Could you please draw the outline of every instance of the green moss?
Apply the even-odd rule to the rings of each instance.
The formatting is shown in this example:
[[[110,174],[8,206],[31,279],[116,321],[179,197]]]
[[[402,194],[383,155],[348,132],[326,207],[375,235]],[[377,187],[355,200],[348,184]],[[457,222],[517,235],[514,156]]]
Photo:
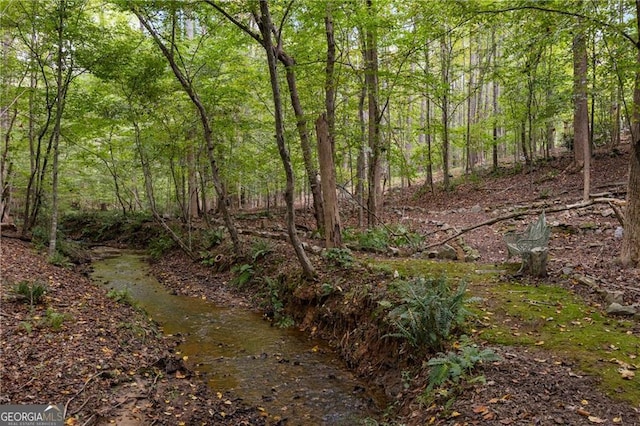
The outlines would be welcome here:
[[[604,317],[599,309],[586,304],[576,296],[565,289],[549,285],[529,286],[511,283],[505,283],[488,288],[478,289],[487,301],[484,307],[476,312],[482,319],[482,328],[479,332],[479,336],[490,343],[509,345],[533,345],[567,358],[575,360],[585,373],[599,377],[604,391],[613,397],[637,404],[640,400],[640,387],[637,382],[638,378],[626,381],[618,371],[625,363],[635,368],[640,367],[640,337],[633,334],[634,321]]]
[[[435,261],[434,260],[407,258],[392,259],[375,260],[376,267],[397,271],[400,277],[404,278],[417,277],[421,276],[426,277],[436,277],[445,276],[456,281],[464,278],[467,282],[486,282],[490,281],[495,282],[500,273],[505,271],[508,266],[485,265],[469,262]]]
[[[628,364],[633,369],[640,369],[640,336],[634,331],[635,321],[608,317],[603,314],[601,308],[588,305],[580,298],[566,289],[550,285],[525,285],[515,281],[499,283],[499,274],[505,270],[513,273],[518,265],[484,265],[472,263],[448,262],[419,259],[376,260],[376,266],[398,272],[403,279],[415,276],[435,277],[446,276],[454,281],[464,279],[468,282],[470,295],[482,297],[485,303],[470,305],[469,309],[477,315],[476,336],[490,344],[517,346],[532,346],[575,361],[583,373],[599,377],[603,391],[612,397],[636,404],[640,403],[639,373],[631,380],[624,379],[618,369]]]

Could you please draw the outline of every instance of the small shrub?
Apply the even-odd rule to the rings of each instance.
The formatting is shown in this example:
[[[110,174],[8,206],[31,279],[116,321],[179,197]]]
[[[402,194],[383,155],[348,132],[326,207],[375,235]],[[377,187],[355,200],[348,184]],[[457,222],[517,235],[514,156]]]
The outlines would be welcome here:
[[[352,253],[349,249],[335,248],[330,248],[323,252],[323,256],[326,260],[335,265],[340,267],[347,268],[353,264],[354,260]]]
[[[280,281],[265,277],[264,281],[268,298],[269,309],[273,317],[273,321],[275,325],[281,328],[286,328],[295,325],[295,321],[290,317],[284,314],[284,301],[281,295],[282,285]]]
[[[485,375],[473,375],[478,366],[485,362],[491,362],[500,360],[499,356],[490,349],[481,350],[475,345],[471,344],[469,340],[465,339],[457,350],[446,353],[439,353],[437,357],[430,359],[426,364],[430,369],[428,386],[418,399],[422,405],[427,406],[437,405],[449,409],[460,393],[464,391],[463,383],[485,382]]]
[[[257,240],[252,246],[250,250],[250,255],[253,262],[254,262],[272,252],[272,247],[269,242],[261,240]]]
[[[56,250],[53,255],[48,258],[48,262],[53,265],[65,268],[70,268],[72,267],[72,263],[70,262],[69,258],[62,253],[60,251]]]
[[[175,247],[176,243],[172,238],[166,235],[162,235],[152,239],[149,243],[148,248],[150,255],[154,260],[158,260],[163,255]]]
[[[477,345],[472,345],[466,340],[457,351],[451,351],[445,354],[440,352],[437,357],[431,359],[426,363],[430,368],[428,392],[449,382],[456,384],[463,380],[468,380],[478,365],[487,362],[499,361],[501,358],[490,348],[480,350]],[[482,380],[481,376],[475,380]]]
[[[59,330],[66,319],[66,315],[55,311],[51,308],[46,309],[46,322],[51,328],[55,330]]]
[[[240,287],[246,284],[252,279],[255,272],[253,268],[253,265],[249,264],[243,264],[241,265],[235,265],[231,270],[237,275],[230,281],[235,285]]]
[[[410,281],[400,281],[397,285],[397,291],[401,298],[401,304],[390,311],[387,317],[397,332],[388,335],[406,339],[412,346],[437,351],[441,350],[455,328],[462,324],[465,317],[470,313],[463,306],[466,284],[462,282],[455,292],[451,291],[444,276],[436,280],[420,278]]]
[[[32,322],[24,321],[20,321],[19,326],[17,327],[22,328],[28,333],[26,334],[31,334],[31,333],[33,329],[33,325],[30,323]]]
[[[41,303],[48,288],[43,284],[38,282],[20,281],[14,288],[14,292],[24,297],[26,301],[28,301],[32,307],[37,304]]]
[[[224,228],[217,227],[219,228],[209,229],[204,232],[203,239],[204,246],[207,250],[217,246],[222,243],[225,237],[225,233]]]
[[[121,290],[114,289],[108,290],[107,297],[117,302],[132,305],[134,305],[134,301],[129,290],[125,288]]]

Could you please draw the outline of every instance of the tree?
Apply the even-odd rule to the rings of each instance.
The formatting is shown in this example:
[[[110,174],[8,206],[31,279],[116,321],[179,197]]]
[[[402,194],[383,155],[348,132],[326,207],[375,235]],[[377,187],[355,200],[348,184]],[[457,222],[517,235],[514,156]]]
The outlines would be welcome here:
[[[213,182],[220,201],[219,207],[227,229],[230,235],[236,254],[240,255],[242,250],[237,231],[229,210],[226,186],[221,178],[215,154],[215,146],[213,138],[209,115],[204,104],[201,100],[190,78],[179,65],[176,56],[179,56],[178,47],[174,42],[176,38],[171,38],[172,43],[168,46],[162,40],[158,32],[151,22],[143,13],[138,3],[130,3],[130,10],[137,16],[141,23],[151,36],[167,60],[176,78],[193,103],[198,112],[202,127],[210,163]],[[175,30],[175,21],[171,20],[172,34]]]
[[[286,144],[282,105],[278,76],[276,58],[276,45],[273,44],[272,37],[273,27],[268,5],[266,0],[260,0],[260,18],[258,22],[262,36],[263,43],[267,58],[274,105],[276,140],[279,152],[286,174],[286,181],[285,200],[287,205],[286,220],[289,237],[297,257],[302,267],[304,275],[308,278],[313,278],[316,273],[303,248],[300,240],[297,234],[295,222],[294,189],[294,174]]]

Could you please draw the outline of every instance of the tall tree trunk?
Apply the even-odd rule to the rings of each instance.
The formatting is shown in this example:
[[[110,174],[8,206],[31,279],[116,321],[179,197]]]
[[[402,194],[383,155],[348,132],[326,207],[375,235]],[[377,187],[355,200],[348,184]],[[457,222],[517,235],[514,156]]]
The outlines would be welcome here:
[[[587,96],[587,54],[585,31],[581,30],[574,36],[573,43],[574,75],[574,158],[577,170],[583,168],[584,175],[583,184],[583,198],[585,202],[589,199],[590,185],[590,156],[589,129],[588,99]]]
[[[58,14],[57,31],[56,76],[57,93],[56,98],[56,111],[52,138],[53,138],[52,181],[52,193],[51,216],[48,253],[49,257],[53,257],[56,254],[59,205],[58,183],[59,181],[59,147],[62,117],[64,109],[67,90],[70,81],[72,70],[72,64],[65,63],[64,54],[64,47],[65,43],[64,36],[66,22],[67,8],[66,0],[59,0],[57,11]],[[62,72],[66,68],[66,77]]]
[[[365,200],[364,195],[365,187],[365,183],[367,179],[367,152],[367,139],[366,130],[365,111],[364,107],[366,95],[366,85],[363,83],[360,93],[358,107],[358,114],[360,129],[360,141],[358,150],[357,165],[357,174],[356,178],[357,182],[356,189],[356,197],[358,205],[358,227],[364,227],[364,206]]]
[[[379,88],[378,77],[377,37],[374,23],[370,23],[365,30],[365,83],[367,88],[368,110],[368,143],[371,154],[370,155],[368,179],[369,179],[367,204],[368,222],[368,227],[374,227],[378,225],[378,218],[379,210],[381,205],[382,151],[380,132],[380,122],[381,118],[379,110],[378,99]],[[367,8],[370,19],[373,19],[375,13],[372,0],[367,0]]]
[[[321,177],[322,191],[323,196],[325,243],[327,248],[341,247],[342,243],[341,236],[341,227],[338,202],[336,190],[335,167],[328,122],[324,113],[316,121],[316,132],[318,140],[318,153]]]
[[[624,233],[621,251],[621,260],[624,265],[634,267],[640,266],[640,72],[637,67],[635,78],[633,99],[632,134],[628,189],[627,194],[627,199],[628,203],[625,214],[625,220]],[[636,11],[637,37],[640,37],[640,0],[636,0]],[[637,66],[640,67],[640,47],[636,46],[637,52]]]
[[[302,150],[304,164],[312,196],[314,208],[314,215],[316,220],[317,228],[322,229],[323,219],[324,215],[322,201],[321,186],[318,177],[318,171],[314,163],[313,158],[306,117],[300,101],[295,74],[295,60],[279,48],[278,57],[285,67],[287,83],[291,102],[294,112]]]
[[[494,171],[497,171],[499,166],[498,149],[498,135],[499,137],[497,118],[499,112],[498,107],[499,85],[495,78],[492,80],[492,110],[493,116],[492,134],[493,138],[492,147],[492,167]],[[495,29],[492,29],[491,35],[493,68],[496,69],[497,59],[497,44],[495,40]]]
[[[574,130],[573,148],[574,156],[574,161],[576,165],[576,170],[581,169],[584,165],[585,160],[584,156],[585,150],[584,146],[589,144],[588,139],[589,135],[588,122],[587,77],[587,56],[585,33],[581,30],[574,36],[573,43],[573,50],[574,92],[574,118],[573,122]]]
[[[294,191],[294,174],[288,150],[287,149],[285,139],[285,133],[281,97],[278,77],[275,48],[271,38],[272,24],[269,10],[267,0],[260,0],[260,20],[259,25],[262,36],[267,58],[274,104],[276,139],[280,156],[285,170],[286,180],[285,198],[286,204],[286,219],[289,237],[294,250],[303,270],[304,275],[309,279],[315,277],[315,271],[304,250],[296,231],[295,220]]]
[[[449,92],[450,80],[449,82],[450,50],[449,44],[447,41],[447,35],[443,35],[441,41],[441,79],[445,92],[442,98],[442,121],[443,131],[442,152],[443,186],[445,191],[448,191],[450,187],[449,164],[449,127],[450,123],[449,112]]]

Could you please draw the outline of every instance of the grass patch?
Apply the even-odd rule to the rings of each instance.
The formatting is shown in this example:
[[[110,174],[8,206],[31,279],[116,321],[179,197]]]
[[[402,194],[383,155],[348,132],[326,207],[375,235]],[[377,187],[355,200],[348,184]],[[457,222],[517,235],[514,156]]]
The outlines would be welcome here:
[[[607,317],[602,314],[600,309],[587,305],[578,297],[565,289],[548,285],[530,286],[513,283],[506,283],[484,289],[484,297],[488,300],[480,314],[485,322],[486,327],[479,331],[479,336],[490,343],[508,345],[533,345],[576,361],[583,372],[600,377],[603,390],[612,397],[636,404],[640,401],[640,388],[637,377],[630,380],[623,378],[622,370],[626,365],[634,369],[640,368],[640,337],[632,333],[636,323],[630,320]]]

